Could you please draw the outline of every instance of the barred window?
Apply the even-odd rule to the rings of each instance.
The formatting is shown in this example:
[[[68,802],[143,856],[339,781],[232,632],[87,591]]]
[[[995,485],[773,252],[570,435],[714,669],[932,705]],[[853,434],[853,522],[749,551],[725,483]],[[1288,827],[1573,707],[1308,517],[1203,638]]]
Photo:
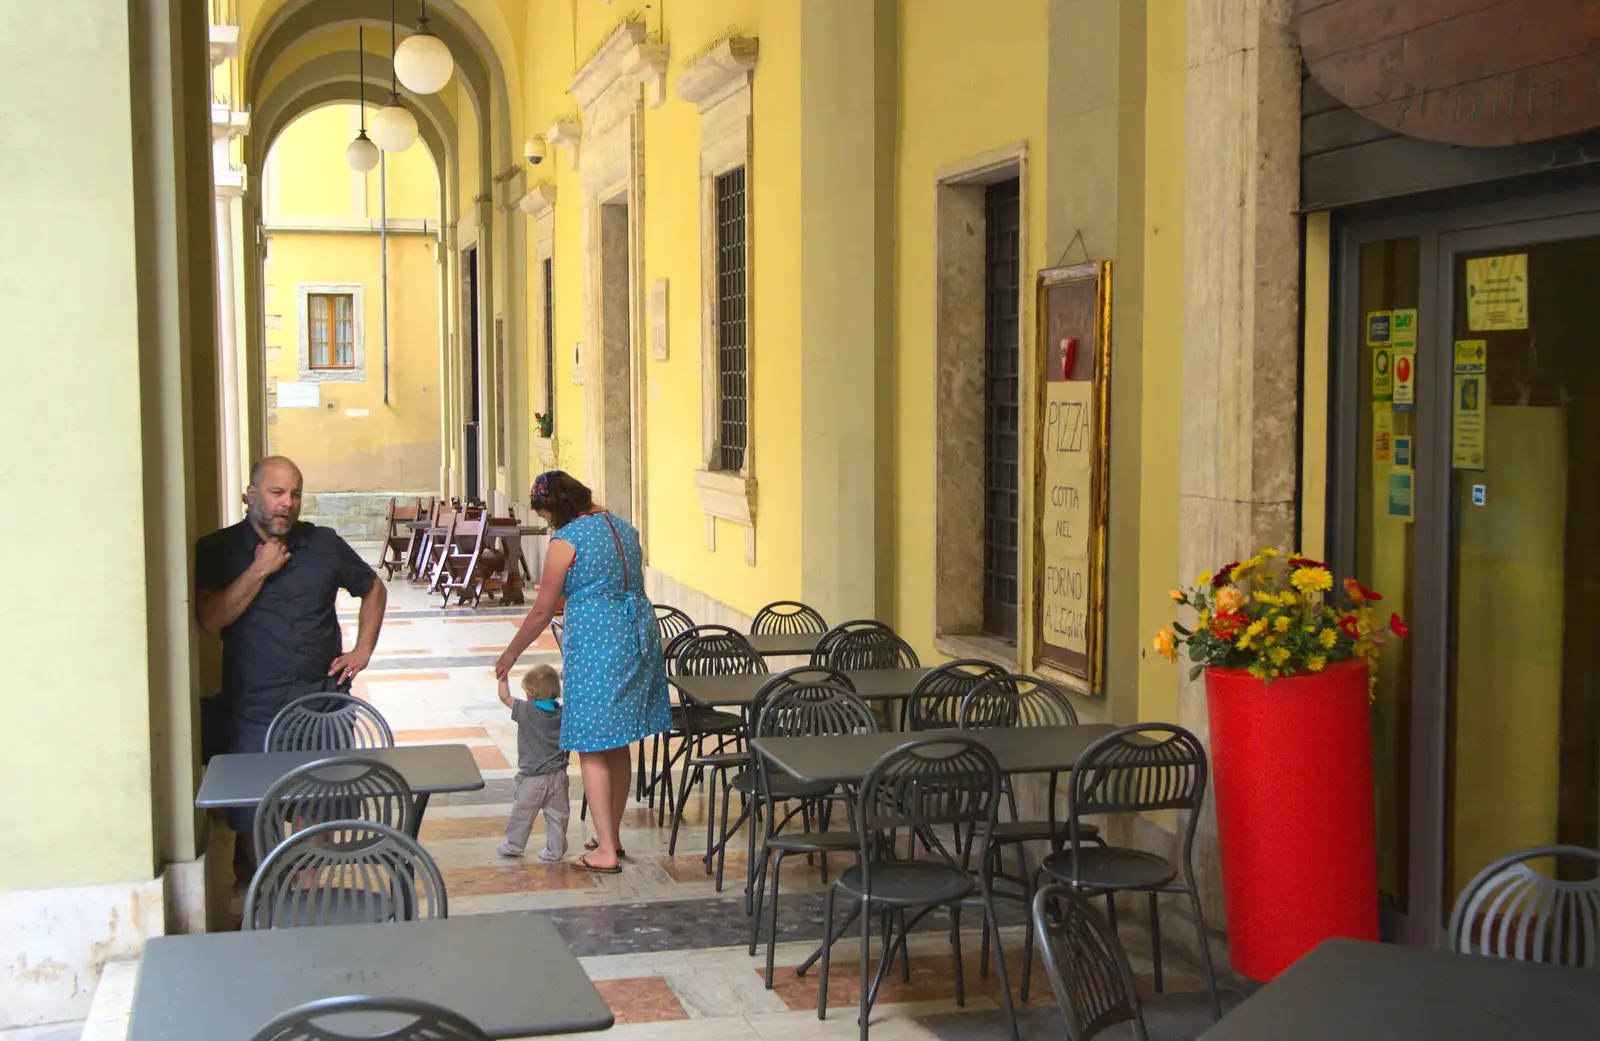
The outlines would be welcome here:
[[[999,636],[1014,638],[1017,632],[1018,576],[1020,372],[1019,363],[1020,181],[1013,179],[993,184],[986,189],[984,472],[984,630]]]
[[[742,165],[715,178],[717,310],[717,364],[719,399],[719,470],[736,473],[743,469],[748,441],[748,348],[746,336],[747,290],[746,282],[745,169]]]

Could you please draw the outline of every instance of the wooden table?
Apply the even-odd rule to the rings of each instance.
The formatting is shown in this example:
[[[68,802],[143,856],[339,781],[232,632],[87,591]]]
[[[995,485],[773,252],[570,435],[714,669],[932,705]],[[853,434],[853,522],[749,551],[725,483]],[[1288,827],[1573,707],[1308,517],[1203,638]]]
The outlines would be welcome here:
[[[419,828],[431,793],[481,790],[485,782],[469,747],[460,743],[357,750],[342,753],[314,752],[231,753],[211,757],[194,804],[200,810],[256,807],[270,786],[293,768],[338,755],[352,755],[377,760],[395,768],[409,784],[416,798],[416,822]]]
[[[913,739],[943,735],[970,738],[986,746],[995,756],[1004,774],[1043,773],[1071,770],[1082,753],[1095,741],[1116,731],[1111,724],[1087,724],[1075,726],[1010,728],[934,731],[915,734],[884,732],[869,734],[765,738],[755,739],[751,745],[774,765],[804,782],[856,783],[862,780],[881,756]]]
[[[487,538],[499,540],[505,557],[506,575],[503,592],[503,602],[508,605],[520,605],[525,602],[523,593],[524,585],[521,538],[544,534],[548,531],[544,526],[528,526],[511,522],[491,521],[486,532]]]
[[[1594,971],[1353,940],[1330,940],[1319,945],[1201,1036],[1201,1041],[1480,1041],[1593,1041],[1600,1036],[1600,978]]]
[[[273,1017],[313,1000],[346,995],[413,997],[449,1008],[471,1020],[493,1039],[607,1030],[614,1016],[551,922],[541,914],[500,913],[406,922],[185,935],[150,939],[139,964],[127,1041],[248,1041]]]

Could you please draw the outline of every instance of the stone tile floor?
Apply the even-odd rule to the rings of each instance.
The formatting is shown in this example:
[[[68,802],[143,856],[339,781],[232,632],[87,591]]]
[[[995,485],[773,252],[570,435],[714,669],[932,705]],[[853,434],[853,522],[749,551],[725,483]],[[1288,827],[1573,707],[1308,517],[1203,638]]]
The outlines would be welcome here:
[[[487,781],[484,791],[433,798],[420,836],[444,871],[453,915],[532,909],[550,914],[616,1015],[617,1025],[607,1036],[637,1041],[855,1038],[858,968],[856,939],[836,945],[826,1021],[818,1021],[816,973],[799,978],[794,970],[822,937],[823,885],[819,869],[793,859],[785,870],[774,988],[763,986],[764,952],[751,959],[743,897],[746,858],[742,832],[728,858],[725,889],[719,894],[700,864],[706,840],[703,801],[691,801],[675,857],[667,855],[667,836],[646,806],[630,808],[623,838],[631,858],[619,876],[593,876],[529,859],[509,861],[498,856],[514,773],[515,731],[496,694],[490,666],[521,620],[522,610],[439,610],[437,600],[398,580],[393,582],[386,626],[372,668],[357,680],[356,692],[385,713],[401,743],[463,742],[471,747]],[[927,931],[912,936],[910,982],[892,972],[872,1013],[872,1036],[882,1041],[913,1039],[973,1040],[1006,1037],[996,980],[977,973],[978,933],[965,928],[967,999],[964,1009],[954,1002],[954,968],[945,920],[936,914]],[[1147,1017],[1154,1038],[1193,1038],[1211,1023],[1202,981],[1168,952],[1165,995],[1152,992],[1147,933],[1130,923],[1123,937],[1149,1003]],[[107,966],[83,1041],[123,1041],[136,964]],[[1036,963],[1029,1003],[1019,1006],[1024,1038],[1062,1038],[1066,1033],[1041,965]],[[1021,914],[1002,912],[1014,984],[1020,972]],[[571,846],[575,852],[588,834],[577,813],[581,789],[574,759]],[[548,635],[523,659],[522,666],[561,660]],[[232,862],[227,831],[214,826],[213,867]],[[353,638],[354,603],[340,606]],[[536,824],[529,851],[540,849],[542,824]]]

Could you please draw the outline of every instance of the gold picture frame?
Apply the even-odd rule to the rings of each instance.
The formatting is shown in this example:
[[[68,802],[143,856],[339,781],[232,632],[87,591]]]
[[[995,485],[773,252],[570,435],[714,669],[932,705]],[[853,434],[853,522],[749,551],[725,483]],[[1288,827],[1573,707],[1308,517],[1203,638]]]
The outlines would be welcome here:
[[[1103,261],[1041,270],[1036,281],[1036,348],[1033,547],[1034,663],[1083,680],[1092,696],[1102,694],[1106,535],[1109,473],[1109,375],[1111,320],[1111,263]]]

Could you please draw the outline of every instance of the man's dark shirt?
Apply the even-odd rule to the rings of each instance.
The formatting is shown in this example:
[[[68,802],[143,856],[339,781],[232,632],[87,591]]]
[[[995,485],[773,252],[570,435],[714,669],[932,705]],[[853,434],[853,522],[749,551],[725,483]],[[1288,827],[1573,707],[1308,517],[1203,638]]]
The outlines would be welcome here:
[[[339,587],[358,597],[364,596],[376,580],[376,573],[334,530],[301,522],[283,539],[291,558],[264,582],[258,595],[234,622],[223,629],[223,693],[246,712],[257,705],[274,713],[290,695],[332,688],[327,671],[343,649],[335,605]],[[196,589],[221,592],[254,563],[255,550],[264,540],[247,520],[201,538],[196,545]]]

